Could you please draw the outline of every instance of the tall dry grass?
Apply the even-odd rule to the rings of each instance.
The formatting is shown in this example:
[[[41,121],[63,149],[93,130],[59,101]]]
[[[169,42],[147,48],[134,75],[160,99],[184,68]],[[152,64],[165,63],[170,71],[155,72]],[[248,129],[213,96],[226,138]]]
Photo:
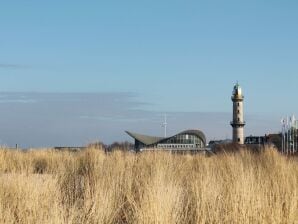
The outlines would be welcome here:
[[[24,152],[5,150],[0,150],[0,223],[130,223],[263,223],[298,223],[298,158],[287,158],[270,149],[258,154],[245,151],[208,157],[201,155],[180,155],[158,152],[150,152],[136,155],[131,153],[117,152],[106,154],[99,150],[91,149],[77,153],[46,150]]]

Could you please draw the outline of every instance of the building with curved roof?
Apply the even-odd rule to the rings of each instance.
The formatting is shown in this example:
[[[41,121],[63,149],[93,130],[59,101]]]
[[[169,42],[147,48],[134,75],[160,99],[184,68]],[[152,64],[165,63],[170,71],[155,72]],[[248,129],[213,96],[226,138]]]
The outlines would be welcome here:
[[[170,137],[163,137],[165,138],[159,137],[149,136],[136,133],[131,133],[133,132],[126,131],[127,134],[133,138],[134,138],[135,142],[135,150],[138,151],[142,151],[148,149],[153,149],[176,150],[198,150],[202,149],[206,147],[206,138],[203,132],[199,130],[186,130]]]

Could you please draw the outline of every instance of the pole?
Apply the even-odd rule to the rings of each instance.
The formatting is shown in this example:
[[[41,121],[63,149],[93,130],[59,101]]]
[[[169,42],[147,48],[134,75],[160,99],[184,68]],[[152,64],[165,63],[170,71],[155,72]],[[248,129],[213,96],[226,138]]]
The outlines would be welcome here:
[[[164,118],[165,119],[163,124],[164,130],[164,136],[166,139],[167,135],[167,116],[165,113]]]
[[[294,154],[296,150],[295,149],[295,145],[296,147],[295,140],[296,140],[295,137],[296,139],[295,131],[296,133],[295,129],[296,131],[295,124],[295,120],[293,120],[293,152]]]
[[[282,126],[281,135],[281,144],[282,144],[281,149],[282,155],[284,151],[284,143],[283,139],[284,135],[284,120],[282,117],[281,122]]]
[[[294,155],[294,150],[293,145],[294,147],[293,133],[294,115],[291,117],[291,130],[290,128],[291,134],[291,155],[293,153]]]
[[[289,148],[289,127],[288,129],[289,125],[289,118],[287,115],[287,119],[286,132],[286,154],[288,154]]]
[[[296,148],[296,141],[295,143],[296,139],[296,127],[295,123],[296,125],[296,120],[294,120],[293,123],[293,151],[295,154]]]
[[[284,118],[282,121],[282,154],[284,154],[285,148],[285,143],[284,139],[285,135],[285,131]]]
[[[296,143],[295,146],[295,152],[297,152],[297,143],[298,145],[297,138],[297,120],[295,120],[295,133],[296,131],[295,136]]]
[[[295,126],[296,120],[294,114],[292,119],[293,121],[292,125],[293,133],[293,155],[295,152],[295,133],[296,127]]]
[[[292,116],[290,119],[290,154],[292,154]]]

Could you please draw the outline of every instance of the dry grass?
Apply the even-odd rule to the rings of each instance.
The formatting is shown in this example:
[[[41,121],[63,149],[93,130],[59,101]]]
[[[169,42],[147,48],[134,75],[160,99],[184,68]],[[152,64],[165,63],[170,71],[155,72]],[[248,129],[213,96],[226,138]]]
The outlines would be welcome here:
[[[0,150],[0,223],[130,223],[232,223],[298,223],[298,158],[288,158],[280,155],[275,151],[269,149],[259,154],[242,151],[238,153],[225,154],[209,157],[201,155],[175,155],[161,152],[155,153],[151,152],[135,155],[130,153],[116,152],[106,155],[101,150],[90,149],[85,151],[76,153],[66,152],[57,152],[48,150],[24,152],[7,150]]]

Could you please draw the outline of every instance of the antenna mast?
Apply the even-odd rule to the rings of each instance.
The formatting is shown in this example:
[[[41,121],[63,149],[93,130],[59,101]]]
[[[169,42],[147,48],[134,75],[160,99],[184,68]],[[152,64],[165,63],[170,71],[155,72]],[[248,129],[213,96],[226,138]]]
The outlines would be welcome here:
[[[167,121],[167,114],[165,114],[164,117],[164,124],[163,122],[162,127],[164,127],[164,136],[166,139],[167,135],[167,124],[168,126]]]

